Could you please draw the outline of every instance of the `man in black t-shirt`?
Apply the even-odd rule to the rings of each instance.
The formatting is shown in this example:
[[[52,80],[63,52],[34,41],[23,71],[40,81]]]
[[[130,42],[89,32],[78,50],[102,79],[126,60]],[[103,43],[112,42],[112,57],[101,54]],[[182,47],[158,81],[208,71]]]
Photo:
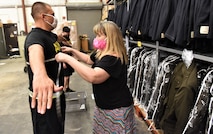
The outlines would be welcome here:
[[[31,111],[33,127],[34,134],[64,134],[65,109],[65,96],[63,90],[63,76],[62,63],[57,63],[54,57],[60,50],[60,44],[58,43],[59,37],[55,34],[51,32],[57,25],[57,20],[54,16],[54,12],[49,4],[41,2],[35,2],[32,6],[32,12],[31,14],[35,22],[35,26],[27,36],[24,47],[25,51],[25,58],[28,66],[29,88],[29,100]]]

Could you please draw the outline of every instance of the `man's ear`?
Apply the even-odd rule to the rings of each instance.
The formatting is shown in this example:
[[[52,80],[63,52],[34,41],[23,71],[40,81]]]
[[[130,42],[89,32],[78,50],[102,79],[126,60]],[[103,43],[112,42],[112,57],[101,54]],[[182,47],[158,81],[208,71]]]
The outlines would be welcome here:
[[[46,20],[45,17],[46,15],[43,13],[41,13],[41,18],[45,20]]]

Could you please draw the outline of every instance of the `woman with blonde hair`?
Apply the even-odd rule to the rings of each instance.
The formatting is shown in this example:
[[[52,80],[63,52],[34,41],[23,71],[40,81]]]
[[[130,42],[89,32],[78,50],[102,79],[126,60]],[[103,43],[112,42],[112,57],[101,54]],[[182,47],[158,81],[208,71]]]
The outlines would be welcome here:
[[[96,37],[93,42],[93,46],[96,50],[90,55],[86,54],[72,48],[62,47],[62,50],[64,53],[60,53],[56,55],[56,60],[59,62],[65,62],[72,66],[79,75],[85,80],[92,83],[93,90],[96,106],[95,105],[94,116],[93,133],[96,134],[104,133],[125,134],[135,134],[136,130],[134,112],[133,99],[127,85],[127,67],[128,61],[126,49],[121,32],[117,25],[113,22],[109,21],[102,21],[94,26],[93,30],[96,35]],[[88,63],[86,64],[92,65],[92,67],[85,65],[80,62]],[[65,53],[73,53],[73,57],[72,57]]]

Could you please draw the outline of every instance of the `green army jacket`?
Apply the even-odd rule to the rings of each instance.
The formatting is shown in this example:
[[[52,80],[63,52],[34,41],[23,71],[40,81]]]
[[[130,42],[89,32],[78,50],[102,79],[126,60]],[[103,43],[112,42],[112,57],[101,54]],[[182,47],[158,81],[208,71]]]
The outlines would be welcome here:
[[[164,101],[164,112],[162,117],[160,121],[160,126],[164,131],[165,134],[182,134],[182,132],[188,120],[189,116],[190,113],[196,99],[196,95],[198,91],[197,68],[196,64],[193,61],[188,70],[184,62],[181,62],[177,64],[171,77],[170,84],[169,84],[166,97]]]

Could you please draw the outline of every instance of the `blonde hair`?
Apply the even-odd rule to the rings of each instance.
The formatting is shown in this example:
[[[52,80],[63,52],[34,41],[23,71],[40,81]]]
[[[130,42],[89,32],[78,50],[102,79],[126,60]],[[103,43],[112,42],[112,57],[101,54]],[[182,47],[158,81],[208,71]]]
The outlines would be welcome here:
[[[98,51],[96,57],[99,59],[106,55],[113,54],[117,55],[117,58],[120,58],[122,63],[128,64],[128,60],[126,47],[125,47],[122,34],[119,28],[114,22],[110,21],[101,21],[100,23],[96,24],[93,28],[93,32],[97,35],[102,34],[106,35],[107,40],[107,44],[105,49]]]

